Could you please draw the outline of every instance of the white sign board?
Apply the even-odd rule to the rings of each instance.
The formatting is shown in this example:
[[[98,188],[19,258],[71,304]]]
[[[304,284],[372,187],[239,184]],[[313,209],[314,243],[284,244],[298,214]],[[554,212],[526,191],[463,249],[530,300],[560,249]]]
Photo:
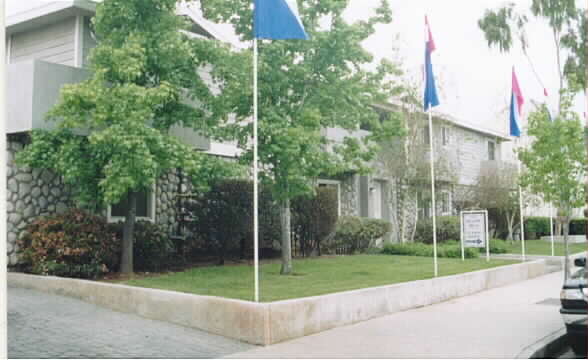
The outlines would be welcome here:
[[[485,248],[487,240],[487,229],[486,225],[487,221],[486,212],[482,211],[477,212],[471,211],[473,212],[462,212],[462,233],[463,245],[464,247]]]

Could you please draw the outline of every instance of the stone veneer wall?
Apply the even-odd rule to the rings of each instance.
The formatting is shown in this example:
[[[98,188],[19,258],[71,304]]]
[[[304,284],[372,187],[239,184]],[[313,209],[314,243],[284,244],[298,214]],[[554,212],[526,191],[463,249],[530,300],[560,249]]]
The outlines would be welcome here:
[[[23,148],[23,139],[15,136],[9,136],[7,140],[7,235],[7,245],[8,265],[13,266],[17,264],[17,239],[28,224],[38,216],[62,212],[72,205],[71,191],[63,183],[59,176],[47,170],[31,169],[27,167],[19,167],[14,163],[15,154]]]
[[[20,136],[9,136],[7,143],[7,230],[7,244],[8,266],[17,266],[17,241],[26,226],[39,216],[60,213],[75,205],[70,189],[63,183],[60,176],[49,171],[17,166],[14,161],[16,153],[23,149],[24,143],[24,138]],[[176,194],[178,189],[179,179],[175,171],[159,177],[156,188],[156,204],[155,221],[163,227],[170,234],[176,233],[177,229],[176,207],[177,203]],[[184,192],[188,189],[186,177],[184,183]]]
[[[359,191],[359,184],[358,179],[360,178],[356,175],[349,175],[342,179],[341,180],[340,190],[341,192],[341,212],[343,216],[359,216],[359,205],[358,201]]]
[[[157,182],[156,191],[156,217],[155,221],[165,229],[170,234],[175,234],[177,231],[177,199],[176,195],[178,191],[178,187],[180,180],[176,172],[170,172],[170,173],[162,175]],[[184,175],[183,184],[183,191],[186,191],[187,178]]]

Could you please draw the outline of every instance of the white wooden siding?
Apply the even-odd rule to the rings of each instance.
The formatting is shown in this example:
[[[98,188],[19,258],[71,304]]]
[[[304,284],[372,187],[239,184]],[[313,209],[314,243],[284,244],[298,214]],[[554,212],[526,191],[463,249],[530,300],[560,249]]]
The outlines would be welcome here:
[[[459,171],[460,176],[459,183],[463,185],[474,185],[479,175],[480,169],[484,162],[488,161],[488,141],[495,141],[495,161],[501,161],[501,145],[496,139],[473,132],[458,128],[452,129],[456,132],[458,151],[459,162],[460,166]]]
[[[75,18],[73,17],[61,22],[49,25],[26,32],[18,33],[12,35],[10,54],[10,62],[14,63],[32,59],[38,59],[50,62],[73,66],[75,61],[74,56],[74,50],[75,42],[74,38],[75,30]]]
[[[88,57],[92,48],[96,47],[97,44],[95,39],[92,36],[90,25],[90,17],[84,17],[83,41],[83,67],[86,67],[88,63]]]

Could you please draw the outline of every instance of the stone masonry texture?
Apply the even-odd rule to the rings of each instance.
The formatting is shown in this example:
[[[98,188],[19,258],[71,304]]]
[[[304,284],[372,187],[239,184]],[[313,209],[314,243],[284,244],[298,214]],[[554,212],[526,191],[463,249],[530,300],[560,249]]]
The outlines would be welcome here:
[[[15,156],[23,147],[22,141],[17,138],[8,137],[7,146],[7,251],[9,267],[17,264],[17,246],[16,241],[21,235],[25,227],[40,215],[48,215],[62,212],[72,205],[70,189],[64,185],[59,176],[47,170],[33,169],[15,165]]]

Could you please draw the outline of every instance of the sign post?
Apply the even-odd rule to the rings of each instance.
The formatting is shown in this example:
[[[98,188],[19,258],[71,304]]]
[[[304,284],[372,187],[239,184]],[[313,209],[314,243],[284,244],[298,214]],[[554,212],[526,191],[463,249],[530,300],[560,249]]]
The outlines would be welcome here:
[[[464,211],[460,212],[461,226],[461,239],[462,261],[465,261],[465,247],[476,248],[486,248],[486,260],[489,261],[489,242],[488,219],[488,214],[487,210],[476,210],[474,211]]]

